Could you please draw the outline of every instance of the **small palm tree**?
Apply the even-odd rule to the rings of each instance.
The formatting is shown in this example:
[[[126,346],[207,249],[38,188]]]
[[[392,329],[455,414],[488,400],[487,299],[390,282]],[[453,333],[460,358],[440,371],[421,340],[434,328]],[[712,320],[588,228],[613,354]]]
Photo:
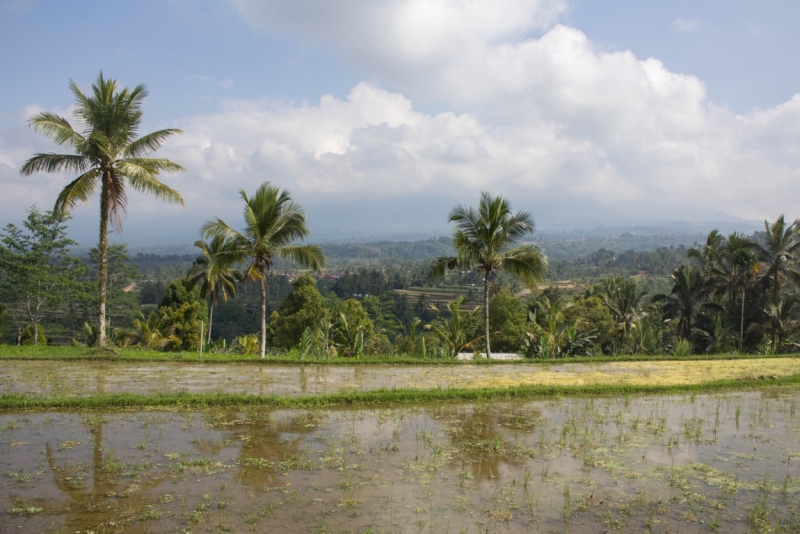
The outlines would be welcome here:
[[[783,295],[779,302],[769,304],[766,311],[769,322],[769,326],[771,337],[771,346],[777,351],[779,351],[787,334],[797,330],[800,325],[800,321],[797,316],[797,312],[800,307],[800,298],[794,294]]]
[[[484,338],[487,358],[491,357],[490,342],[489,301],[489,282],[493,275],[501,270],[521,280],[529,286],[541,281],[545,275],[547,264],[546,257],[533,245],[521,241],[534,231],[534,221],[529,213],[521,211],[512,214],[509,202],[500,196],[495,197],[483,191],[477,209],[460,205],[454,208],[449,215],[449,222],[454,222],[456,226],[453,236],[453,245],[457,255],[453,257],[439,257],[432,262],[429,273],[430,277],[443,277],[446,271],[464,268],[476,270],[484,274]]]
[[[439,318],[425,328],[431,330],[444,344],[451,357],[455,359],[461,351],[470,347],[478,341],[480,337],[471,339],[476,326],[475,317],[480,311],[480,306],[470,311],[463,311],[462,307],[466,301],[466,297],[462,295],[447,305],[450,315],[449,317],[444,317],[441,312],[435,305],[431,304],[431,309],[437,313]]]
[[[543,297],[537,303],[537,307],[532,311],[528,311],[528,329],[524,343],[527,355],[548,358],[564,357],[584,352],[590,348],[596,338],[596,330],[581,328],[580,321],[568,322],[565,311],[573,305],[559,299],[551,301],[548,297]]]
[[[199,284],[201,297],[209,299],[209,317],[207,343],[211,343],[211,334],[213,323],[213,314],[214,308],[219,302],[220,297],[227,303],[228,297],[235,297],[238,284],[243,282],[243,274],[238,270],[219,261],[227,251],[231,251],[234,245],[232,241],[216,234],[209,241],[197,240],[194,245],[201,250],[201,254],[194,262],[187,275],[190,291],[194,286]]]
[[[132,326],[134,330],[132,333],[133,341],[143,346],[149,350],[160,350],[170,343],[180,343],[180,341],[174,334],[174,329],[167,324],[165,317],[152,310],[146,319],[144,314],[140,312],[140,318],[133,321]]]
[[[245,225],[243,232],[236,231],[218,217],[203,226],[202,231],[205,238],[218,236],[231,242],[230,248],[220,253],[217,259],[218,269],[223,270],[252,259],[244,272],[244,279],[259,280],[261,293],[261,307],[260,352],[261,358],[265,358],[266,342],[266,289],[267,277],[275,258],[291,261],[305,267],[318,271],[325,266],[325,258],[319,246],[295,244],[309,235],[305,214],[301,206],[292,200],[288,191],[283,191],[266,181],[258,188],[253,196],[249,197],[245,191],[240,190],[240,194],[245,203],[244,217]]]
[[[112,221],[119,232],[122,227],[122,217],[127,209],[127,188],[152,195],[162,200],[183,205],[181,195],[158,180],[160,173],[182,171],[181,166],[168,160],[148,157],[169,137],[181,131],[176,129],[164,129],[137,138],[142,116],[142,101],[148,95],[143,85],[118,91],[116,81],[104,78],[101,72],[92,88],[92,94],[86,97],[72,80],[69,85],[76,99],[75,112],[82,131],[75,130],[66,119],[50,112],[41,112],[30,118],[29,123],[35,130],[45,134],[58,144],[72,150],[72,154],[38,153],[25,162],[20,171],[23,176],[41,172],[80,173],[77,177],[62,190],[55,202],[54,213],[63,217],[79,203],[85,202],[100,187],[100,231],[98,249],[98,332],[97,347],[104,348],[106,340],[106,302],[108,223]]]
[[[774,303],[778,303],[781,286],[784,280],[788,279],[795,284],[800,284],[800,266],[796,259],[800,249],[800,221],[796,220],[792,224],[787,224],[782,214],[773,225],[764,220],[765,234],[763,244],[753,240],[749,245],[762,267],[763,271],[762,279],[767,279],[772,286],[773,292],[772,299]]]
[[[646,292],[638,290],[636,282],[619,276],[611,276],[604,281],[602,285],[600,295],[603,302],[615,318],[623,341],[627,340],[632,325],[647,314],[645,303]]]
[[[359,358],[364,353],[365,347],[365,324],[352,317],[349,318],[345,313],[340,312],[334,334],[339,346],[341,349],[340,353],[342,356]]]

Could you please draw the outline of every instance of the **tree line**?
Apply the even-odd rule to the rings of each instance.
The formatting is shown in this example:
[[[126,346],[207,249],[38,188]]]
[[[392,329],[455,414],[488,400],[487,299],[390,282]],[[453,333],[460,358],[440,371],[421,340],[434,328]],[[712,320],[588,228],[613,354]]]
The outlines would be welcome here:
[[[121,88],[101,74],[87,96],[72,82],[78,129],[54,113],[42,112],[31,117],[30,126],[72,151],[68,154],[39,153],[24,163],[20,173],[63,172],[78,174],[57,197],[52,213],[31,209],[22,229],[8,225],[1,245],[3,300],[0,320],[17,324],[17,343],[46,341],[42,326],[47,311],[63,313],[67,322],[86,315],[94,299],[96,320],[84,320],[84,343],[102,348],[109,342],[168,350],[190,350],[213,343],[214,314],[247,287],[257,288],[259,298],[251,313],[258,333],[237,337],[237,350],[265,355],[268,348],[322,356],[393,352],[451,357],[465,349],[490,353],[493,341],[497,350],[523,352],[532,357],[563,357],[580,354],[632,352],[785,351],[795,347],[798,305],[800,222],[765,222],[764,236],[710,233],[704,245],[687,250],[671,248],[649,253],[615,253],[602,249],[590,254],[583,262],[549,267],[559,276],[569,267],[588,276],[619,267],[622,274],[609,276],[572,297],[555,290],[535,291],[525,302],[514,295],[519,284],[535,289],[548,272],[547,258],[531,240],[534,229],[532,214],[511,210],[508,200],[483,191],[477,206],[455,206],[448,218],[455,226],[448,255],[440,255],[417,270],[420,283],[431,285],[437,280],[471,280],[483,297],[477,306],[464,293],[445,304],[415,303],[385,297],[402,283],[402,276],[386,277],[373,271],[356,279],[348,274],[333,283],[332,292],[323,296],[310,276],[299,277],[281,301],[270,299],[273,270],[280,261],[321,273],[328,260],[320,246],[302,243],[309,236],[305,212],[288,192],[266,181],[251,195],[242,190],[243,221],[237,228],[216,217],[201,227],[200,254],[187,275],[160,287],[164,293],[155,309],[126,316],[109,326],[116,305],[123,310],[131,292],[116,286],[125,278],[126,250],[108,242],[109,223],[121,230],[129,188],[181,205],[181,195],[158,180],[162,173],[184,170],[179,164],[150,155],[179,130],[165,129],[138,137],[145,87]],[[64,225],[70,210],[97,191],[100,197],[99,246],[90,253],[90,264],[71,258]],[[650,294],[623,273],[635,269],[656,273],[670,271],[671,291]],[[432,239],[424,250],[443,251],[443,241]]]

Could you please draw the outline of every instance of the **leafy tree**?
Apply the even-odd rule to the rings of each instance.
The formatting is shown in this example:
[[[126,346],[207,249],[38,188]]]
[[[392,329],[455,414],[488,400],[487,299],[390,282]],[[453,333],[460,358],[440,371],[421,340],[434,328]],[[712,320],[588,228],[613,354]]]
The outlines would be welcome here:
[[[47,345],[48,339],[43,326],[39,325],[30,324],[21,330],[19,337],[19,341],[20,345],[35,345],[33,346],[42,345]]]
[[[392,353],[393,349],[392,345],[387,336],[382,333],[375,333],[366,340],[364,349],[367,354],[380,355],[387,355]]]
[[[169,344],[166,348],[187,351],[195,351],[199,349],[201,340],[202,321],[207,317],[208,309],[205,301],[200,295],[199,287],[189,288],[189,283],[181,278],[170,283],[167,287],[167,291],[158,308],[159,313],[162,317],[164,330],[175,336],[175,342]]]
[[[325,300],[317,289],[315,279],[306,273],[292,282],[292,290],[281,304],[278,310],[272,313],[269,325],[269,341],[271,345],[285,349],[289,349],[298,345],[304,331],[308,328],[313,331],[327,315]]]
[[[142,118],[142,101],[148,95],[143,85],[117,90],[116,80],[103,78],[102,71],[93,85],[91,96],[84,95],[75,83],[70,80],[70,88],[75,97],[75,114],[82,128],[80,132],[74,129],[66,119],[51,112],[40,112],[31,117],[29,124],[36,130],[48,136],[59,145],[72,150],[71,154],[38,153],[25,162],[20,171],[24,176],[40,172],[81,173],[59,193],[53,212],[62,217],[80,202],[86,202],[96,189],[100,187],[100,231],[98,249],[98,317],[99,347],[105,347],[106,319],[108,224],[112,220],[117,230],[121,231],[123,216],[127,208],[127,187],[169,202],[183,204],[180,194],[158,180],[160,173],[182,171],[182,167],[168,160],[148,157],[169,137],[181,131],[174,129],[161,130],[137,138]]]
[[[209,317],[207,342],[211,343],[214,307],[218,304],[221,297],[226,303],[229,297],[235,297],[238,284],[244,281],[243,273],[220,260],[226,252],[233,249],[233,242],[219,235],[214,235],[209,241],[197,240],[194,245],[201,250],[201,255],[196,258],[187,276],[191,288],[199,284],[201,297],[209,299]]]
[[[356,296],[362,297],[367,296],[379,296],[388,291],[390,285],[387,275],[382,270],[361,268],[356,271],[349,271],[340,276],[332,286],[332,290],[341,298],[350,298]]]
[[[394,298],[389,294],[384,294],[379,297],[371,295],[363,298],[362,304],[373,323],[376,331],[382,332],[393,339],[402,331],[402,325],[394,313],[396,305]]]
[[[527,307],[507,289],[503,289],[490,300],[490,324],[491,330],[494,334],[494,343],[495,349],[501,352],[515,352],[520,350],[524,342],[527,326]]]
[[[607,350],[613,341],[616,327],[616,322],[608,307],[604,305],[602,300],[597,296],[591,296],[578,298],[570,306],[563,310],[564,316],[567,323],[576,325],[577,330],[580,334],[592,331],[596,337],[595,344],[602,350]]]
[[[300,245],[294,243],[307,237],[309,233],[304,212],[300,205],[293,201],[288,192],[265,182],[256,191],[251,198],[241,189],[240,194],[245,203],[245,230],[240,233],[218,218],[208,222],[203,227],[204,238],[208,238],[217,235],[232,242],[231,250],[220,255],[219,263],[221,268],[231,267],[252,258],[251,262],[245,271],[246,278],[260,281],[261,297],[261,325],[260,340],[261,358],[265,356],[267,337],[266,304],[267,295],[266,280],[274,258],[293,262],[318,271],[324,267],[325,258],[320,247],[313,245]]]
[[[494,273],[503,272],[520,279],[530,286],[542,280],[546,271],[546,257],[533,245],[521,241],[535,230],[531,214],[521,211],[512,214],[509,202],[500,196],[494,197],[483,191],[477,209],[460,205],[450,212],[449,221],[456,224],[453,236],[453,246],[456,251],[456,257],[438,257],[431,263],[430,273],[431,277],[442,277],[447,270],[464,269],[474,269],[483,274],[484,292],[484,339],[487,357],[491,357],[490,338],[489,282]]]
[[[40,213],[35,207],[31,207],[21,229],[12,224],[6,226],[4,235],[0,238],[0,269],[4,271],[2,292],[6,301],[13,304],[12,311],[20,323],[24,319],[30,325],[32,345],[38,345],[40,324],[46,315],[52,312],[67,299],[74,285],[73,271],[78,271],[83,266],[81,262],[67,254],[68,247],[75,245],[74,241],[66,237],[66,226],[63,220],[54,217],[52,212]]]

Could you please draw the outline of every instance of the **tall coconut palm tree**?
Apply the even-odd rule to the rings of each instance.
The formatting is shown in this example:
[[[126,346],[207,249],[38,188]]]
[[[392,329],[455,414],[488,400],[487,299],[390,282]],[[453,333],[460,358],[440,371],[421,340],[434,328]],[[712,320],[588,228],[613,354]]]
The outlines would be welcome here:
[[[653,297],[653,302],[663,302],[664,317],[668,319],[678,318],[677,333],[680,339],[687,339],[692,331],[694,317],[711,291],[703,276],[703,272],[700,267],[691,267],[684,265],[674,270],[671,276],[673,287],[670,294],[658,294]]]
[[[448,221],[456,224],[453,236],[453,245],[457,255],[453,257],[440,257],[433,260],[428,274],[432,277],[441,277],[448,271],[461,268],[474,269],[484,274],[484,296],[483,300],[484,324],[484,335],[487,358],[491,357],[489,311],[489,280],[498,270],[507,273],[521,280],[529,286],[541,281],[545,275],[547,263],[546,257],[534,245],[522,242],[523,238],[534,232],[534,221],[529,213],[521,211],[512,214],[509,202],[500,196],[495,197],[487,192],[482,192],[477,209],[459,205],[450,212]]]
[[[714,267],[720,258],[725,241],[724,237],[720,234],[718,230],[714,229],[708,235],[705,245],[701,249],[693,248],[686,253],[688,258],[694,260],[701,269],[706,277],[710,277]]]
[[[28,122],[34,129],[46,135],[58,144],[71,150],[72,154],[38,153],[25,162],[20,171],[23,176],[41,172],[80,173],[77,177],[62,190],[55,203],[54,213],[62,217],[79,203],[84,202],[99,188],[100,192],[100,226],[98,250],[98,347],[104,347],[106,339],[106,302],[108,223],[112,221],[119,232],[122,228],[122,219],[127,209],[127,188],[152,195],[162,200],[183,205],[180,194],[158,180],[160,173],[182,171],[181,166],[168,160],[148,157],[169,137],[181,131],[176,129],[164,129],[137,138],[142,118],[142,103],[147,94],[144,85],[118,90],[116,80],[103,78],[102,71],[93,85],[91,95],[84,95],[74,82],[69,83],[76,100],[75,110],[77,130],[65,118],[50,112],[37,113]]]
[[[249,197],[245,191],[240,190],[240,194],[245,203],[244,217],[245,226],[242,232],[236,231],[218,217],[209,221],[201,228],[205,239],[217,236],[231,241],[230,248],[220,252],[217,261],[218,269],[222,270],[251,260],[244,272],[244,279],[259,280],[261,293],[260,355],[264,359],[266,346],[266,289],[267,277],[275,258],[286,260],[317,271],[325,266],[325,258],[319,246],[295,244],[309,235],[305,213],[301,206],[291,199],[289,192],[265,182],[258,188],[253,196]]]
[[[600,298],[614,317],[621,334],[622,340],[627,340],[632,325],[647,314],[645,303],[646,291],[639,291],[635,281],[619,276],[611,276],[602,283],[600,291]]]
[[[762,243],[755,241],[751,242],[749,246],[753,251],[762,267],[763,273],[762,279],[769,280],[773,290],[772,299],[774,303],[778,303],[781,285],[786,278],[796,284],[800,284],[800,266],[796,259],[800,249],[800,221],[796,220],[792,224],[787,224],[782,214],[773,225],[764,220],[765,236]]]
[[[215,234],[209,241],[197,240],[194,245],[201,250],[201,255],[197,257],[187,275],[190,289],[199,284],[201,297],[209,299],[209,317],[207,343],[211,343],[211,332],[213,324],[213,314],[214,308],[219,302],[220,297],[227,303],[228,297],[235,297],[238,284],[244,281],[243,274],[237,269],[229,265],[221,266],[219,260],[225,252],[233,249],[234,244],[231,240]]]
[[[709,282],[717,287],[716,294],[727,294],[728,301],[733,304],[740,298],[739,352],[743,351],[744,316],[747,293],[747,288],[753,283],[757,261],[757,257],[754,251],[761,247],[749,238],[738,233],[734,232],[726,239],[718,257]]]

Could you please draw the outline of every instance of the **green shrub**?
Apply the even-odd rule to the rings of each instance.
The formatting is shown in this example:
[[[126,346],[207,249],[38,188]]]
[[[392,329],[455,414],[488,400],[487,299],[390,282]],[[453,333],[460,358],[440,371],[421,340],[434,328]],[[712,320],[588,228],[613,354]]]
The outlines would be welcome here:
[[[690,342],[686,339],[680,339],[677,343],[674,349],[674,356],[679,357],[686,357],[691,355],[692,351],[692,346]]]
[[[34,325],[31,324],[24,328],[21,333],[20,340],[20,345],[34,345]],[[45,331],[43,325],[39,324],[38,327],[38,345],[43,346],[47,345],[47,339]]]

